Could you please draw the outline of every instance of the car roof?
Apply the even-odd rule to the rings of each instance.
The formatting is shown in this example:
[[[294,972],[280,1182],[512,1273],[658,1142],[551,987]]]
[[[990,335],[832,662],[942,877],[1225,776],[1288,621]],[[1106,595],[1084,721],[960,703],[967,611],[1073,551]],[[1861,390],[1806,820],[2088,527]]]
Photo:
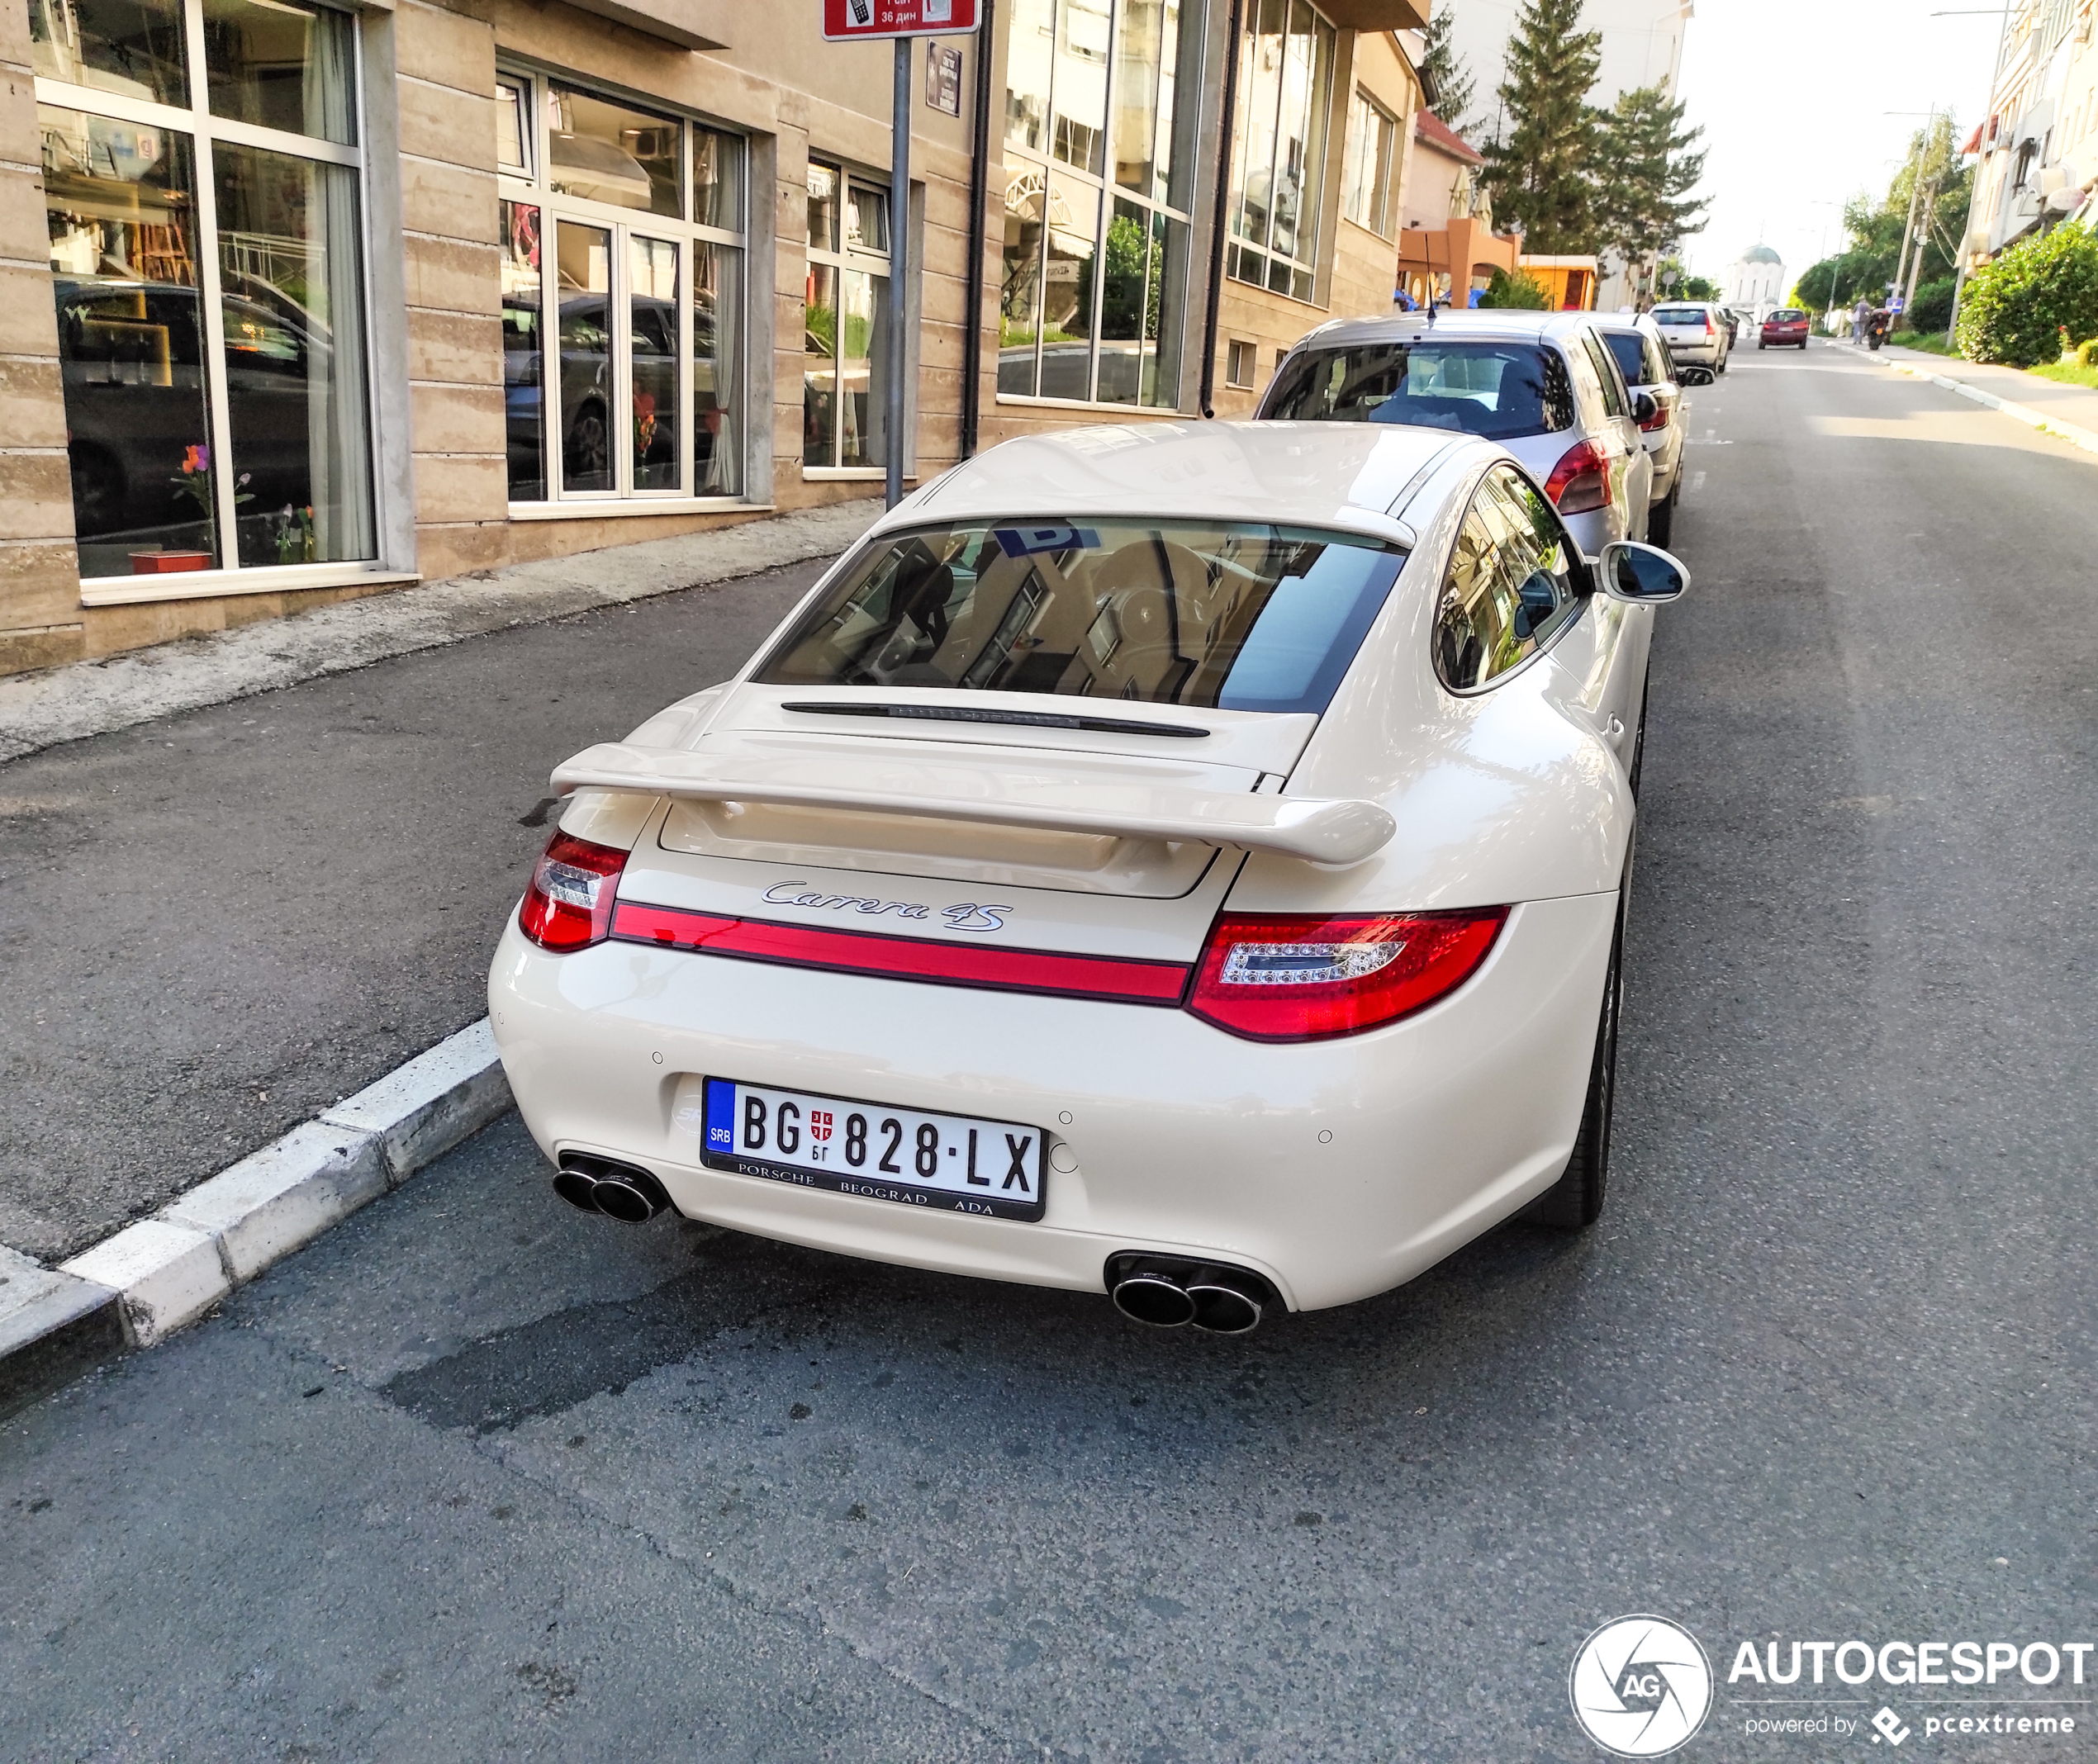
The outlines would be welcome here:
[[[1292,349],[1342,346],[1353,343],[1411,341],[1430,334],[1483,341],[1554,342],[1578,330],[1592,326],[1601,315],[1588,311],[1545,312],[1519,309],[1437,311],[1431,325],[1426,311],[1332,320],[1309,333]]]
[[[1341,526],[1409,543],[1412,534],[1387,512],[1432,467],[1458,449],[1499,450],[1470,437],[1415,427],[1356,423],[1180,421],[1064,429],[1010,439],[965,462],[890,512],[883,524],[1042,514],[1209,519]]]

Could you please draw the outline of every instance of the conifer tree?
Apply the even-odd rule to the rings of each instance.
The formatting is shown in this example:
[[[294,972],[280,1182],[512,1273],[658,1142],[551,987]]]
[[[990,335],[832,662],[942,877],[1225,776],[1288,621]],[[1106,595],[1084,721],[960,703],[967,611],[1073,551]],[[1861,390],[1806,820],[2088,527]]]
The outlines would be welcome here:
[[[1460,136],[1466,132],[1476,88],[1476,80],[1464,59],[1456,50],[1451,39],[1451,12],[1446,4],[1435,12],[1426,33],[1422,72],[1435,96],[1431,107],[1436,116]]]
[[[1597,192],[1598,243],[1644,281],[1648,267],[1675,248],[1702,220],[1709,202],[1691,195],[1702,176],[1706,154],[1697,149],[1702,130],[1683,127],[1684,103],[1671,102],[1659,84],[1623,93],[1599,125]]]
[[[1498,225],[1521,225],[1526,252],[1542,254],[1588,253],[1597,244],[1597,192],[1592,175],[1598,144],[1597,115],[1587,101],[1599,69],[1601,33],[1578,30],[1583,0],[1526,0],[1506,54],[1503,79],[1498,88],[1502,118],[1495,139],[1485,149],[1485,176]]]

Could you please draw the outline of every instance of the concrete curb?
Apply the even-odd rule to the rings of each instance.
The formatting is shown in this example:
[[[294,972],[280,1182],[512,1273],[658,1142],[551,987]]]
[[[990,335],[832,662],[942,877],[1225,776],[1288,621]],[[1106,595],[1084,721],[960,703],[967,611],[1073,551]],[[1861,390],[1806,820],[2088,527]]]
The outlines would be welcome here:
[[[883,511],[879,498],[850,501],[397,590],[229,631],[0,679],[0,763],[65,742],[101,734],[493,632],[735,579],[843,551],[855,542]]]
[[[0,1416],[129,1348],[152,1345],[202,1316],[226,1295],[441,1156],[510,1108],[511,1098],[485,1017],[273,1142],[55,1269],[0,1246]]]
[[[2098,453],[2098,432],[2054,418],[2020,403],[2007,400],[1953,377],[1927,371],[1901,360],[1886,358],[1845,342],[1839,346],[1880,365],[1947,389],[2044,433],[2051,434],[2084,450]]]

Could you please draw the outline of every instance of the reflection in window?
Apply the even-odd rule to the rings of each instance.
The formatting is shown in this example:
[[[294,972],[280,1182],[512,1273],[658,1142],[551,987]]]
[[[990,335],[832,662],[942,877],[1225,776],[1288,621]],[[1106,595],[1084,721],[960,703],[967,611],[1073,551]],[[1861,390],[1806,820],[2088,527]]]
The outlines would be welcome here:
[[[187,106],[186,42],[178,0],[27,0],[32,69],[36,76],[178,107]]]
[[[741,252],[703,241],[696,243],[692,323],[694,429],[697,495],[736,495],[741,491],[742,438],[739,433],[741,343],[739,333]]]
[[[1089,396],[1094,306],[1094,270],[1101,193],[1098,187],[1053,172],[1050,178],[1047,259],[1045,273],[1041,384],[1042,396],[1083,401]]]
[[[804,686],[908,685],[1014,692],[1284,713],[1322,710],[1393,585],[1405,557],[1396,549],[1318,529],[1197,520],[1042,522],[1037,517],[1019,526],[975,524],[891,535],[864,547],[757,671],[761,684]]]
[[[1495,467],[1483,481],[1459,533],[1436,615],[1434,647],[1437,671],[1445,684],[1456,691],[1475,690],[1524,662],[1579,612],[1569,548],[1555,514],[1536,488],[1510,468]]]
[[[669,242],[634,237],[629,240],[633,482],[635,491],[676,490],[682,477],[679,451],[678,292],[676,246]]]
[[[616,489],[610,417],[612,352],[610,294],[610,231],[564,220],[558,224],[557,244],[562,482],[569,492],[603,492]]]
[[[210,107],[215,116],[345,144],[354,140],[352,21],[345,13],[283,0],[202,0]]]
[[[529,97],[520,82],[499,79],[496,89],[497,135],[497,163],[499,168],[526,175],[529,168]]]
[[[1260,0],[1247,6],[1241,53],[1240,112],[1245,119],[1236,149],[1230,203],[1232,239],[1226,258],[1227,275],[1307,301],[1312,297],[1325,167],[1325,128],[1330,107],[1336,36],[1333,27],[1303,0]]]
[[[216,147],[216,207],[231,455],[243,500],[236,517],[241,563],[254,566],[369,558],[376,554],[366,417],[358,180],[349,168],[221,141]]]
[[[542,361],[543,295],[540,248],[540,211],[534,206],[505,200],[500,206],[502,231],[501,292],[508,491],[511,500],[536,501],[545,498],[545,480]]]
[[[682,216],[681,172],[681,130],[679,123],[557,85],[548,87],[549,177],[553,191],[599,202],[676,217]]]
[[[522,72],[505,71],[498,88],[515,95],[521,138],[511,144],[498,106],[504,228],[505,343],[512,502],[581,497],[740,495],[747,436],[742,420],[743,255],[739,238],[710,236],[741,223],[745,159],[742,138],[675,118],[650,114]],[[508,164],[512,159],[544,162],[535,176]],[[544,147],[529,132],[534,117],[543,120]],[[632,211],[632,222],[600,206]]]
[[[1186,174],[1198,107],[1177,105],[1178,74],[1201,23],[1201,11],[1172,0],[1025,0],[1014,18],[1007,98],[1009,127],[1000,298],[1001,333],[998,386],[1000,394],[1171,408],[1178,403],[1187,258]],[[1107,111],[1109,70],[1113,73],[1113,116]]]
[[[216,567],[215,497],[199,300],[192,149],[187,136],[45,106],[38,109],[79,567],[83,577]]]
[[[805,297],[804,462],[806,467],[880,468],[886,461],[885,404],[888,371],[890,192],[845,176],[839,167],[812,161],[809,168],[810,233]]]

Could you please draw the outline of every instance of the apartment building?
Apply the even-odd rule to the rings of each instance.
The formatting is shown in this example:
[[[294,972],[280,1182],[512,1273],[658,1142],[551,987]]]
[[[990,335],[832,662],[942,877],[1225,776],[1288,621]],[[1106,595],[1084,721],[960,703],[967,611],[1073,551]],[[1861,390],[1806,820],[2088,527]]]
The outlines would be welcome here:
[[[2094,42],[2095,0],[2018,0],[2005,11],[1987,115],[1964,145],[1964,153],[1978,156],[1961,258],[1969,268],[2033,231],[2058,223],[2081,207],[2098,183],[2098,43]]]
[[[0,16],[0,671],[108,653],[399,586],[725,524],[878,490],[892,446],[914,481],[1003,438],[1048,425],[1244,414],[1290,341],[1333,313],[1389,310],[1400,187],[1420,88],[1392,33],[1424,26],[1426,0],[990,0],[982,32],[914,46],[910,188],[892,187],[890,45],[826,44],[815,0],[29,0]],[[909,238],[904,431],[885,432],[890,264],[899,235]]]

